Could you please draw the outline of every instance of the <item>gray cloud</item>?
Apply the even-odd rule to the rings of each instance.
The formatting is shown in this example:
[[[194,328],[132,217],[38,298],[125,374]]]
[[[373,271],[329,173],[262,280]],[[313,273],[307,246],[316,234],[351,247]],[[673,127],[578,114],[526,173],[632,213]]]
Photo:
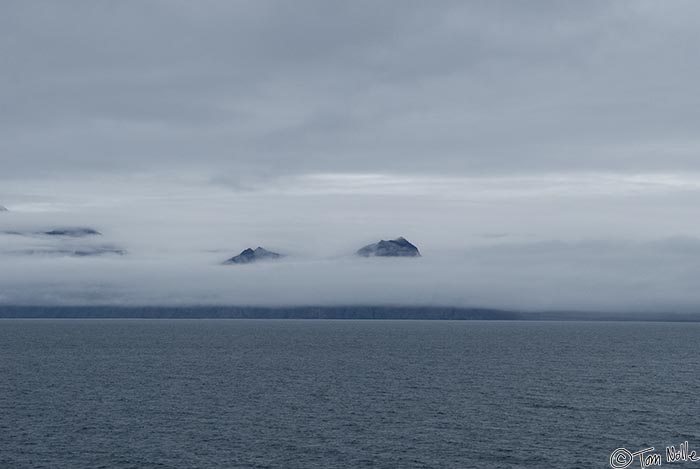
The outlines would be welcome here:
[[[700,38],[697,5],[693,2],[541,2],[535,6],[518,2],[347,2],[139,2],[36,2],[3,2],[0,23],[0,54],[5,72],[0,80],[0,128],[3,177],[89,170],[140,171],[207,166],[214,173],[294,174],[314,171],[470,173],[557,170],[698,170],[696,130],[699,118],[694,90],[700,69],[692,59]]]
[[[51,1],[3,1],[0,12],[0,203],[11,210],[0,214],[0,231],[49,229],[58,226],[93,226],[104,232],[104,244],[125,249],[129,255],[76,259],[47,241],[0,234],[0,302],[94,302],[197,303],[205,301],[248,304],[380,302],[435,303],[527,309],[689,309],[700,303],[692,288],[700,233],[694,218],[700,195],[698,67],[695,57],[700,40],[700,5],[691,1],[548,1],[342,2],[319,0],[287,1]],[[425,257],[414,263],[363,263],[346,255],[366,243],[402,234],[419,246]],[[222,268],[217,262],[257,244],[289,254],[287,262],[241,270]]]

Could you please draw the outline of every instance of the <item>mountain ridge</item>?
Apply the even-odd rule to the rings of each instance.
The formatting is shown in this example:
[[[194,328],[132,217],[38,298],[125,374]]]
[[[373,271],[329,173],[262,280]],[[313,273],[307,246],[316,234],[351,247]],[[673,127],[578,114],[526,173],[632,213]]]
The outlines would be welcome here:
[[[230,305],[196,306],[117,306],[111,305],[80,306],[14,305],[0,305],[0,319],[207,319],[297,319],[418,320],[487,320],[510,321],[564,321],[568,322],[585,321],[611,322],[618,321],[667,322],[700,322],[700,313],[692,312],[602,312],[568,311],[533,312],[475,307],[388,305],[291,306],[286,307]]]
[[[391,240],[380,240],[379,242],[367,245],[356,251],[356,255],[363,257],[422,257],[417,247],[411,243],[404,237],[399,237]]]
[[[250,248],[245,249],[239,254],[223,262],[225,265],[236,264],[248,264],[262,261],[278,259],[285,257],[281,254],[267,250],[260,246],[254,249]]]

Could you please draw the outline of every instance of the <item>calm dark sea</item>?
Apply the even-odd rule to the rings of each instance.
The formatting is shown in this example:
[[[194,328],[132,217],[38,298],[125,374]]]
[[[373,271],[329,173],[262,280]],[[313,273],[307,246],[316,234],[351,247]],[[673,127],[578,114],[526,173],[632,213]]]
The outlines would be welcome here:
[[[613,449],[623,446],[633,450],[688,442],[700,449],[700,324],[642,323],[259,320],[1,320],[0,325],[0,468],[17,468],[604,468]],[[700,467],[695,463],[675,463],[669,467]]]

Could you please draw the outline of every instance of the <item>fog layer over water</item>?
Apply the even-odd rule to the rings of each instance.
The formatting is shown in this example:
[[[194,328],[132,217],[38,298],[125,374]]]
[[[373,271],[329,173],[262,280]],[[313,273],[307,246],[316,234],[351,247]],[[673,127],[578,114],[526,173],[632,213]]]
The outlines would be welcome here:
[[[530,177],[429,178],[368,175],[316,175],[272,181],[242,190],[203,178],[143,178],[127,180],[116,177],[90,181],[62,180],[49,187],[25,181],[4,187],[4,200],[10,211],[0,215],[1,241],[0,299],[5,304],[222,304],[253,305],[360,304],[428,304],[545,310],[556,309],[634,311],[692,310],[700,304],[694,280],[700,272],[700,230],[692,219],[699,196],[698,181],[687,175],[621,177],[601,174]],[[367,243],[402,235],[417,245],[424,257],[413,259],[367,259],[354,257],[355,250]],[[283,260],[243,266],[224,266],[219,264],[244,248],[260,246],[288,255]],[[35,233],[70,226],[93,227],[103,235],[53,239]],[[81,257],[47,249],[110,245],[126,252]]]

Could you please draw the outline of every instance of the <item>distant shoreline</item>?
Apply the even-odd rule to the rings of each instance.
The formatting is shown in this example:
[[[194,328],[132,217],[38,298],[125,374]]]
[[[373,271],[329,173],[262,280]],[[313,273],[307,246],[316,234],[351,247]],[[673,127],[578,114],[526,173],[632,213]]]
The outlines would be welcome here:
[[[279,307],[247,306],[34,306],[7,305],[0,307],[0,319],[86,319],[90,318],[103,319],[272,319],[345,319],[370,320],[374,319],[389,320],[495,320],[508,321],[512,320],[529,321],[627,321],[700,322],[700,313],[662,313],[548,312],[524,312],[482,308],[445,307],[437,306],[301,306]]]

